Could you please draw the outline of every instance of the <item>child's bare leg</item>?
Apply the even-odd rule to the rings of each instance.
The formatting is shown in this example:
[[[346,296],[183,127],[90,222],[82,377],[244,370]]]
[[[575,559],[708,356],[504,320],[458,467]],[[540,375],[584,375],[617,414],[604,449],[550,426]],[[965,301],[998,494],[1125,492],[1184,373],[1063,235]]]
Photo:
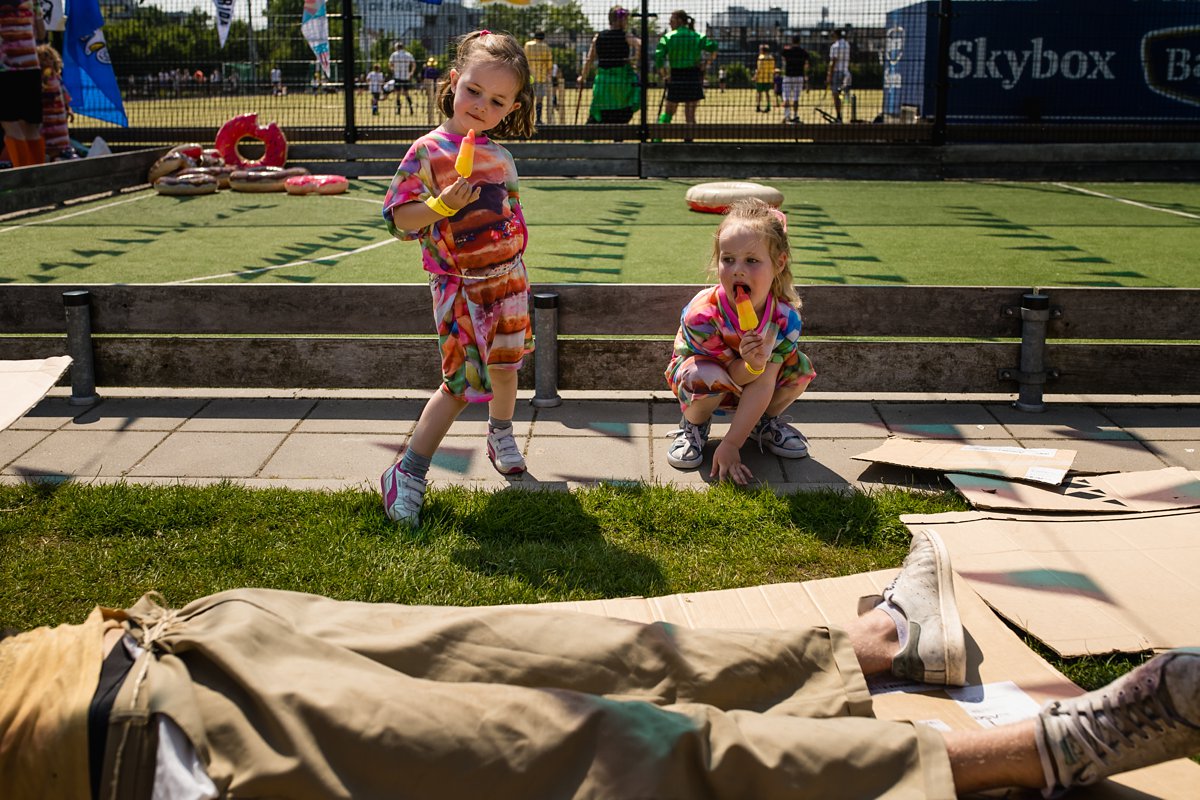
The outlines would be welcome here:
[[[418,421],[408,447],[425,458],[431,458],[454,421],[466,406],[466,401],[439,389],[427,403]]]
[[[697,425],[702,425],[710,420],[713,414],[720,404],[725,395],[721,393],[698,399],[692,401],[684,411],[683,416],[687,421]]]
[[[493,392],[492,399],[489,403],[489,413],[494,419],[511,420],[514,414],[518,383],[518,371],[513,369],[505,369],[493,367],[488,370]]]
[[[765,412],[765,416],[778,416],[792,404],[807,389],[808,383],[796,385],[777,387]]]

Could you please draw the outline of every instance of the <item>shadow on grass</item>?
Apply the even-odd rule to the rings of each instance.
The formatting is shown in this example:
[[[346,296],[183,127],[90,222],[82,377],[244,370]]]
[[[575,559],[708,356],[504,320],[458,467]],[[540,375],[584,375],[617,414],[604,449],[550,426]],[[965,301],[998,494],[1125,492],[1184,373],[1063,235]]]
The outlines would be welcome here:
[[[511,489],[482,496],[480,503],[470,505],[457,517],[457,524],[469,538],[471,544],[455,551],[452,558],[456,563],[481,575],[514,577],[532,588],[608,597],[669,594],[667,580],[655,560],[622,548],[605,539],[599,521],[583,506],[575,493]]]

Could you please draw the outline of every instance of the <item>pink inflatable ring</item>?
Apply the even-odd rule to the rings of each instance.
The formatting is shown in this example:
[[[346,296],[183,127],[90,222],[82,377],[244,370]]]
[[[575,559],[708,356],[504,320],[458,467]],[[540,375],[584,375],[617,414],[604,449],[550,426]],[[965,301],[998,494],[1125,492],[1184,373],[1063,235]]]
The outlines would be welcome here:
[[[743,181],[727,181],[698,184],[688,189],[685,196],[688,207],[695,211],[709,213],[725,213],[735,200],[753,197],[761,200],[775,208],[779,208],[783,201],[783,194],[775,188],[756,183]]]
[[[349,185],[348,179],[340,175],[327,175],[317,174],[313,175],[296,176],[289,178],[285,181],[285,188],[288,193],[296,195],[317,194],[328,195],[345,193]]]
[[[249,113],[234,117],[222,125],[215,139],[215,149],[219,152],[225,163],[239,169],[250,169],[264,166],[283,167],[286,161],[288,145],[283,133],[276,123],[272,122],[265,126],[259,126],[256,113]],[[265,151],[262,158],[252,161],[242,158],[236,146],[245,138],[256,139],[264,143]]]

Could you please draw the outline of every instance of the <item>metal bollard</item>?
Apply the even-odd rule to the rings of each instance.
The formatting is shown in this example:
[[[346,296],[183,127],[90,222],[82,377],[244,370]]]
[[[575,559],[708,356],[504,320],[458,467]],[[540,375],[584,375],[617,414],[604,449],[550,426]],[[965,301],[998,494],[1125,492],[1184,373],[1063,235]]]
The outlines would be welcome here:
[[[72,358],[71,377],[72,394],[68,400],[69,405],[92,405],[100,399],[96,391],[90,309],[90,292],[86,290],[65,291],[62,295],[66,318],[68,355]]]
[[[1048,295],[1039,293],[1028,293],[1023,295],[1021,304],[1022,336],[1019,371],[1016,377],[1019,389],[1018,398],[1014,405],[1019,410],[1029,412],[1042,412],[1046,409],[1043,400],[1043,391],[1047,376],[1045,361],[1047,323],[1051,315]]]
[[[535,349],[534,357],[535,379],[535,395],[530,402],[536,407],[554,407],[562,404],[562,399],[557,393],[558,371],[557,326],[557,313],[559,294],[550,292],[533,294]]]

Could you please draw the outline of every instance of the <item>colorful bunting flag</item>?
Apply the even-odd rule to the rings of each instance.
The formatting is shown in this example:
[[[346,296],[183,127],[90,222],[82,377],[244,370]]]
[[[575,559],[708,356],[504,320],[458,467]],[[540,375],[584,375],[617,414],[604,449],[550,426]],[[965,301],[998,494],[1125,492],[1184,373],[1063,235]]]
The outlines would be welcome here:
[[[104,19],[97,0],[68,0],[66,25],[63,40],[63,82],[72,98],[72,110],[76,113],[128,127],[128,121],[103,32]]]

